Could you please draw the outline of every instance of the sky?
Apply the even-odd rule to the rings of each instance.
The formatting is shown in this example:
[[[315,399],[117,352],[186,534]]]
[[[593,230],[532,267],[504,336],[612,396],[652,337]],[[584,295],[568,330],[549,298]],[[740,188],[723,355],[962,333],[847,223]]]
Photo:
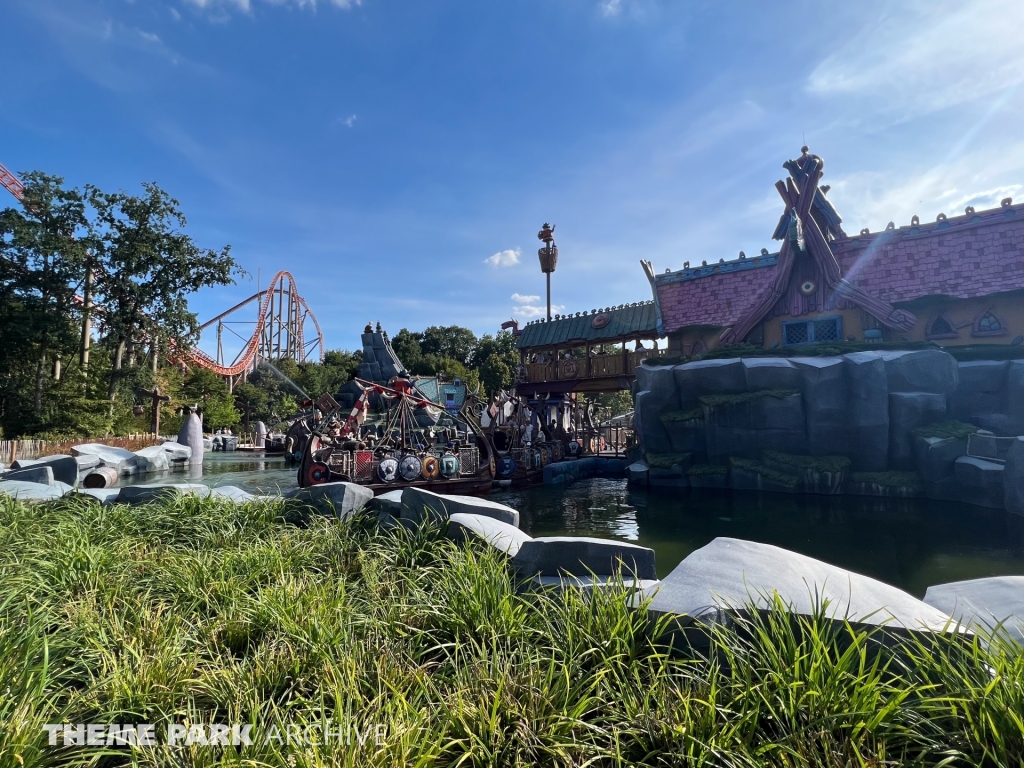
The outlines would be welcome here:
[[[204,289],[189,300],[202,322],[248,297],[280,270],[288,270],[322,327],[327,349],[356,349],[367,320],[391,332],[458,323],[483,335],[514,317],[524,322],[543,314],[544,281],[536,255],[541,224],[553,222],[561,257],[551,283],[555,311],[577,312],[651,298],[639,259],[652,260],[656,271],[776,249],[770,238],[782,207],[773,185],[804,143],[825,160],[825,180],[848,233],[948,215],[1024,194],[1024,4],[1002,0],[776,0],[507,0],[4,0],[0,5],[6,64],[0,82],[0,162],[16,173],[36,169],[63,176],[69,185],[136,191],[153,180],[179,200],[195,242],[210,249],[227,245],[248,274],[232,286]],[[209,333],[201,347],[214,352]]]

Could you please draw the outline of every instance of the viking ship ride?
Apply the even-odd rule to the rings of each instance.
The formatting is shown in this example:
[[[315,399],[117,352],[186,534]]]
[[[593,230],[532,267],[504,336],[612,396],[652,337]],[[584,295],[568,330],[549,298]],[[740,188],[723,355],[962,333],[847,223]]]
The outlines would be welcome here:
[[[328,394],[316,401],[316,411],[300,425],[293,425],[295,445],[301,456],[298,472],[298,485],[305,487],[331,482],[344,481],[365,485],[377,494],[411,486],[444,493],[485,494],[490,491],[495,473],[493,450],[478,421],[484,406],[471,395],[465,396],[459,408],[428,399],[418,391],[409,377],[394,377],[388,386],[356,378],[361,393],[348,413]],[[370,401],[375,402],[383,417],[370,418]],[[299,434],[308,429],[308,437]]]

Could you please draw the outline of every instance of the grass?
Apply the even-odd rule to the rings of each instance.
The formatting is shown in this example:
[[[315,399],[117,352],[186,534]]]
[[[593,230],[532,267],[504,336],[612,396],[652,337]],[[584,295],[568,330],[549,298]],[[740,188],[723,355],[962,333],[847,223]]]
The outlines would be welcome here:
[[[668,469],[677,464],[684,464],[689,460],[692,454],[688,453],[672,453],[668,454],[648,453],[646,456],[646,462],[649,467],[663,468]]]
[[[966,440],[969,435],[977,433],[979,429],[976,425],[951,420],[928,424],[911,430],[912,435],[924,438],[961,439]]]
[[[849,458],[844,456],[815,456],[787,454],[782,452],[770,449],[766,449],[761,452],[764,459],[802,470],[811,470],[824,473],[837,473],[847,470],[851,463]]]
[[[585,598],[576,592],[524,594],[502,558],[475,541],[459,548],[430,529],[381,531],[367,517],[340,523],[275,504],[242,506],[184,497],[143,507],[102,507],[78,498],[35,507],[0,498],[0,760],[4,765],[177,766],[739,766],[1020,765],[1024,759],[1024,656],[1020,649],[944,638],[880,642],[880,635],[817,615],[795,619],[779,607],[714,628],[706,651],[669,648],[665,622],[628,608],[622,588]],[[128,723],[185,723],[253,723],[254,747],[48,749],[44,723]],[[383,726],[383,738],[300,746],[264,739],[272,727],[316,725],[328,717],[336,723]]]
[[[713,408],[747,403],[766,398],[783,399],[801,393],[797,390],[787,389],[767,389],[765,390],[748,391],[732,394],[719,394],[702,396],[698,398],[703,405]]]

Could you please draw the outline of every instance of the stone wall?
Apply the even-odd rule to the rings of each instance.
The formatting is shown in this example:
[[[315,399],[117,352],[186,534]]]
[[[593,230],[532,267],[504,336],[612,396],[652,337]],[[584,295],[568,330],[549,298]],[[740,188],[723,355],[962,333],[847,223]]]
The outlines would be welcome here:
[[[700,467],[730,466],[735,479],[733,486],[785,489],[792,485],[765,456],[766,452],[815,457],[843,457],[849,460],[850,481],[843,484],[845,492],[877,492],[881,495],[918,495],[998,507],[1004,505],[1003,463],[967,456],[967,435],[921,436],[922,428],[951,421],[965,422],[996,437],[1024,434],[1024,361],[982,361],[959,363],[943,350],[860,352],[835,357],[718,359],[662,367],[643,365],[636,370],[635,423],[642,448],[652,468],[664,483],[664,464],[678,467],[673,484],[695,484],[686,479],[707,475]],[[798,481],[795,489],[813,493],[820,484]],[[752,480],[763,463],[763,476]],[[837,489],[836,482],[827,481],[824,486]]]

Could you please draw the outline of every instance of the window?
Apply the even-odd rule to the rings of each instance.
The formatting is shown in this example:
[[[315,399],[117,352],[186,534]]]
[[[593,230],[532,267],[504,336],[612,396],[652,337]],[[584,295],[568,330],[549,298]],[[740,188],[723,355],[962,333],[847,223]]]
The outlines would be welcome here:
[[[955,338],[958,336],[956,328],[944,315],[940,314],[934,318],[926,330],[926,337],[929,339]]]
[[[978,315],[975,319],[972,336],[977,337],[999,336],[1007,333],[1006,327],[1000,320],[990,309]]]
[[[782,327],[783,335],[783,344],[788,346],[820,342],[837,341],[842,340],[842,318],[838,316],[833,316],[804,321],[794,321],[784,322]]]

